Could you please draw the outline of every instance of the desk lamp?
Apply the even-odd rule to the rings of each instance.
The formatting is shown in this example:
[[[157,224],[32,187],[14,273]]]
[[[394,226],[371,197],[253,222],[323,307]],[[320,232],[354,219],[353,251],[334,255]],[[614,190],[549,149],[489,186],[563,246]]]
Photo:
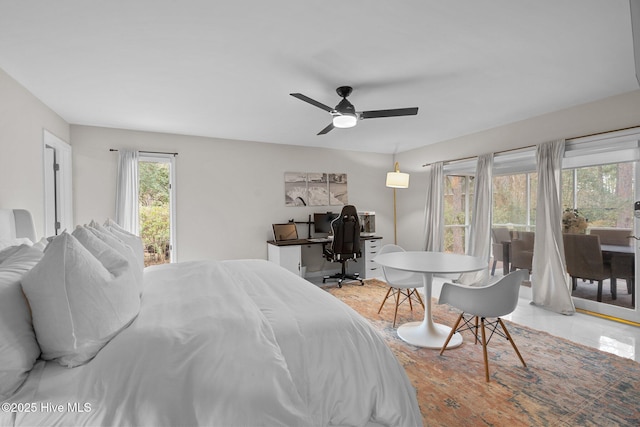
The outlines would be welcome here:
[[[394,227],[394,244],[398,245],[397,244],[397,234],[396,211],[396,188],[408,188],[409,184],[409,174],[405,173],[401,173],[399,169],[399,163],[395,161],[394,167],[394,171],[387,173],[386,183],[386,187],[393,188],[393,203],[394,215],[393,219]]]

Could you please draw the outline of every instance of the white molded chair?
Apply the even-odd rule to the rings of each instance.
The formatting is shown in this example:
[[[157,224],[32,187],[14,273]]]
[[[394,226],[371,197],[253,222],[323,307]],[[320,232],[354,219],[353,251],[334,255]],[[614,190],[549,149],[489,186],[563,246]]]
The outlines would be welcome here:
[[[390,287],[378,311],[379,314],[388,298],[393,297],[395,300],[395,307],[393,325],[395,328],[398,309],[398,306],[405,301],[409,302],[410,309],[413,310],[412,299],[420,304],[424,308],[424,304],[417,290],[419,288],[423,286],[422,274],[399,270],[387,267],[382,267],[385,280]],[[383,246],[378,254],[397,252],[404,252],[405,250],[400,246],[391,244]]]
[[[514,311],[517,305],[520,287],[523,281],[528,279],[528,272],[526,269],[512,272],[494,283],[483,287],[475,287],[449,283],[443,284],[438,304],[448,304],[462,311],[443,346],[440,353],[442,355],[454,333],[464,330],[470,330],[474,333],[476,344],[480,338],[482,343],[485,368],[486,381],[490,382],[488,364],[487,345],[494,333],[506,338],[512,345],[522,364],[526,367],[526,364],[510,335],[504,323],[500,317],[509,314]],[[478,336],[478,320],[480,320],[481,328],[481,336]],[[485,327],[491,329],[488,339]],[[494,318],[497,319],[487,323],[486,318]],[[463,320],[465,325],[459,325]],[[466,319],[465,314],[471,316]],[[475,324],[470,323],[475,319]],[[497,328],[502,327],[502,331]]]

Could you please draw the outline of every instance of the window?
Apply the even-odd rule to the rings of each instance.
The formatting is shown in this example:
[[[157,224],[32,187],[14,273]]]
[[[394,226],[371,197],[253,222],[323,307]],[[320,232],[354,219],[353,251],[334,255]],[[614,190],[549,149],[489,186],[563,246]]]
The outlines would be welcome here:
[[[444,218],[445,224],[444,251],[449,252],[463,254],[465,253],[468,240],[468,231],[470,223],[470,214],[473,204],[474,176],[456,175],[445,175],[444,202]]]
[[[494,176],[493,181],[493,222],[494,226],[505,226],[512,230],[533,231],[535,223],[535,212],[537,189],[537,173],[524,173],[508,175]]]
[[[600,227],[633,228],[633,211],[635,188],[635,162],[624,162],[563,170],[562,181],[562,202],[563,208],[577,209],[588,221],[588,227]]]
[[[175,234],[174,227],[175,219],[174,198],[174,155],[153,155],[141,154],[139,158],[139,209],[140,235],[143,241],[145,250],[145,266],[172,262],[176,262]]]
[[[637,163],[640,159],[640,127],[574,139],[566,141],[561,180],[561,201],[563,209],[575,209],[588,219],[586,234],[595,228],[617,228],[638,235],[634,213],[634,202],[640,199],[640,190],[636,184],[640,177]],[[536,170],[536,148],[529,147],[495,154],[493,169],[493,195],[492,226],[504,226],[517,231],[535,231],[538,180]],[[465,159],[445,164],[444,169],[445,252],[465,253],[467,245],[474,186],[476,159]],[[619,276],[618,299],[623,303],[605,301],[601,302],[574,294],[575,307],[607,315],[634,321],[640,320],[639,305],[625,305],[625,298],[637,293],[637,282],[629,281],[623,276]],[[636,255],[633,254],[631,268],[633,272]]]

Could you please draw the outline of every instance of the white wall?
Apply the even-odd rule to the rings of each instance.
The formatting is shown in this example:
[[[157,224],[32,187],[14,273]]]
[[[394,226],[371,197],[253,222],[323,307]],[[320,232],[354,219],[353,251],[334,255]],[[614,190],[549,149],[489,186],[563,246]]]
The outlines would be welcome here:
[[[457,160],[482,154],[535,145],[557,139],[568,139],[591,134],[616,130],[629,127],[640,126],[640,90],[631,92],[570,108],[443,142],[401,153],[396,156],[402,171],[411,173],[411,184],[409,189],[398,192],[398,243],[411,251],[422,249],[423,245],[424,216],[426,181],[423,165],[439,161]]]
[[[349,174],[350,202],[360,209],[376,210],[378,234],[383,235],[386,243],[393,242],[392,209],[392,191],[384,187],[385,173],[393,168],[392,156],[193,137],[78,126],[71,126],[0,69],[0,208],[26,208],[34,214],[38,236],[43,234],[43,206],[42,143],[43,128],[72,144],[74,158],[74,211],[76,224],[113,216],[117,154],[109,152],[109,148],[132,148],[154,151],[177,151],[178,201],[178,242],[180,260],[208,258],[265,258],[271,223],[289,219],[304,220],[311,213],[329,208],[288,208],[284,206],[284,171],[345,172]],[[411,173],[410,189],[397,190],[398,216],[398,243],[408,249],[422,249],[425,182],[423,164],[456,159],[531,145],[559,138],[568,138],[640,125],[640,90],[398,154],[401,171]],[[230,175],[235,175],[233,182],[227,182]]]
[[[24,208],[32,212],[38,237],[43,235],[44,221],[43,133],[45,129],[65,141],[69,141],[69,124],[25,89],[16,81],[0,69],[0,208]]]
[[[75,217],[77,223],[85,223],[93,219],[100,221],[114,216],[117,152],[108,152],[110,148],[128,148],[151,151],[178,152],[176,159],[177,195],[177,233],[178,259],[182,261],[207,258],[214,259],[267,258],[267,240],[272,238],[271,224],[292,219],[299,221],[307,220],[309,214],[331,210],[338,213],[341,206],[303,207],[286,207],[284,203],[284,173],[288,171],[307,172],[343,172],[348,174],[349,203],[361,210],[376,210],[377,234],[384,236],[386,242],[393,242],[392,214],[392,191],[385,187],[386,172],[392,169],[394,159],[389,155],[363,153],[188,136],[132,131],[72,125],[71,132],[74,159]]]

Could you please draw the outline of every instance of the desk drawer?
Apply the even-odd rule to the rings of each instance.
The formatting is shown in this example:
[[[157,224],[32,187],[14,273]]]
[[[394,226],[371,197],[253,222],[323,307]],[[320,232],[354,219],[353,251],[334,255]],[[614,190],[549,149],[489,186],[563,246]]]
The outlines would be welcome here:
[[[364,270],[364,278],[371,278],[382,277],[383,274],[381,268],[374,260],[380,249],[382,247],[380,239],[374,239],[370,240],[364,240],[364,263],[365,261]]]
[[[380,248],[380,243],[376,240],[366,240],[365,243],[365,251],[366,255],[368,255],[375,256],[378,252]]]
[[[381,268],[377,263],[373,261],[368,261],[366,267],[366,278],[369,278],[382,277],[383,273]]]

